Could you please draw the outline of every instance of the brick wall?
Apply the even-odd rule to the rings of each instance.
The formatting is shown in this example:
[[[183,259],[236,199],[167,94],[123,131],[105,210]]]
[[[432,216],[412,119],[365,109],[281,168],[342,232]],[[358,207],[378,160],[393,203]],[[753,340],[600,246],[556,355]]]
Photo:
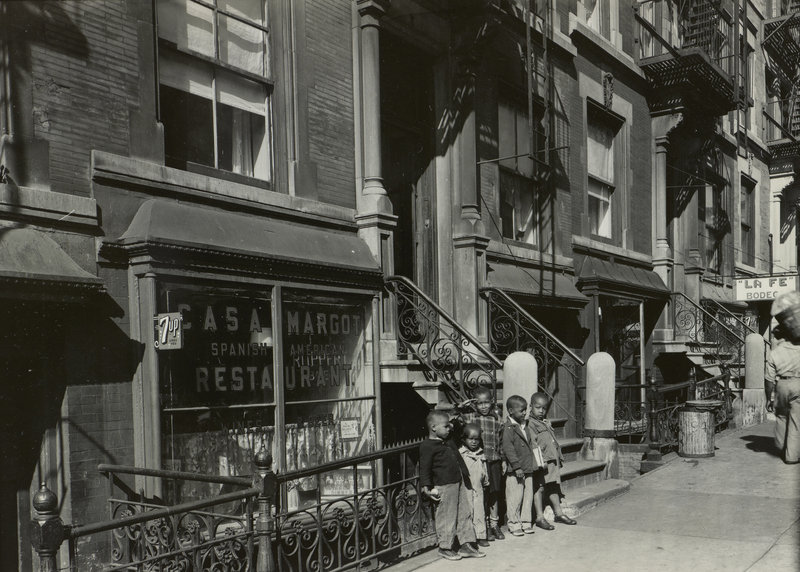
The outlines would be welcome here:
[[[625,444],[620,443],[618,451],[619,471],[619,478],[625,480],[630,480],[640,475],[641,462],[648,449],[647,445]]]
[[[316,177],[319,200],[347,207],[355,207],[354,137],[353,100],[352,26],[350,5],[346,2],[331,2],[327,0],[310,0],[305,7],[305,60],[298,65],[302,66],[307,88],[308,133],[300,133],[300,137],[308,137],[309,160],[316,165]]]
[[[36,32],[27,35],[32,83],[34,132],[36,136],[49,142],[49,161],[52,190],[79,195],[89,195],[90,150],[97,149],[123,154],[128,151],[128,108],[138,97],[137,21],[129,13],[129,3],[122,0],[109,0],[104,2],[82,2],[74,1],[41,3],[29,9],[30,27]]]

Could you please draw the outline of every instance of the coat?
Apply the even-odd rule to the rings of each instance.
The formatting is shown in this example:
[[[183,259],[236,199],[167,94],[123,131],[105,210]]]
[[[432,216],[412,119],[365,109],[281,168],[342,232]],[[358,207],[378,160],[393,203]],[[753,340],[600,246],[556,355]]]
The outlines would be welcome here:
[[[526,423],[525,432],[527,439],[525,437],[519,424],[513,423],[507,419],[501,430],[501,449],[503,458],[506,462],[507,467],[505,471],[509,474],[513,473],[517,470],[521,470],[526,474],[530,474],[541,468],[535,461],[533,451],[538,445],[535,434],[532,430],[529,423]]]

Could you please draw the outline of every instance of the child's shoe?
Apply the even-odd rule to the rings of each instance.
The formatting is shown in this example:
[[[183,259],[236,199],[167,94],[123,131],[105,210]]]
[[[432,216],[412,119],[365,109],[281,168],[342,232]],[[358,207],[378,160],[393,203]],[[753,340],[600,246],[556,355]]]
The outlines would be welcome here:
[[[462,559],[462,555],[452,550],[447,549],[439,548],[438,552],[441,557],[448,560],[458,560]]]
[[[514,530],[509,530],[509,533],[513,536],[520,537],[525,535],[525,533],[520,529],[512,529]]]
[[[541,519],[536,519],[535,524],[536,526],[545,530],[554,530],[555,528],[552,524],[542,517]]]
[[[577,523],[575,520],[567,516],[562,514],[562,515],[555,516],[554,520],[555,522],[564,524],[569,525],[576,525]]]
[[[535,529],[531,526],[526,526],[528,527],[523,527],[522,532],[525,534],[533,534],[535,533]]]
[[[487,555],[483,552],[482,552],[475,547],[471,544],[465,543],[459,548],[458,554],[463,558],[481,558]]]
[[[486,548],[484,547],[489,547],[490,545],[489,541],[486,539],[478,539],[477,542],[478,546],[481,547]]]
[[[497,538],[494,532],[494,530],[492,526],[487,526],[487,540],[489,541],[493,541],[497,540]]]
[[[505,536],[501,530],[499,525],[495,525],[495,526],[489,528],[494,536],[497,540],[505,540]]]

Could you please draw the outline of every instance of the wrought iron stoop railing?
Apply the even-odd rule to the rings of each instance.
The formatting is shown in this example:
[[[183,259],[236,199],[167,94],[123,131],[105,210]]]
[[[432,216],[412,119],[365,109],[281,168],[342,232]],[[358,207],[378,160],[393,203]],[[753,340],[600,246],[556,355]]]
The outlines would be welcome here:
[[[677,446],[679,437],[679,411],[686,405],[687,401],[698,400],[718,400],[723,402],[724,406],[716,411],[715,428],[720,431],[732,417],[733,393],[731,389],[731,374],[727,369],[720,375],[700,380],[696,379],[696,372],[692,368],[687,381],[676,384],[663,385],[657,384],[653,376],[647,374],[647,384],[618,384],[615,388],[615,404],[614,433],[616,438],[628,442],[649,443],[652,450],[663,451],[673,449]],[[584,395],[585,385],[579,388],[579,395]],[[585,407],[585,399],[581,399],[580,408]]]
[[[706,299],[704,303],[710,313],[717,315],[723,323],[727,325],[732,330],[742,339],[746,341],[747,336],[753,333],[761,335],[758,331],[740,317],[733,313],[724,306],[715,300]],[[765,349],[771,347],[771,343],[762,336],[765,345]]]
[[[262,572],[333,572],[349,569],[381,569],[396,561],[398,557],[432,545],[436,540],[431,508],[422,496],[418,476],[418,441],[335,462],[277,475],[270,470],[272,458],[261,449],[254,460],[256,472],[252,477],[223,477],[113,465],[100,465],[97,469],[109,479],[109,520],[76,526],[62,525],[57,512],[34,499],[39,524],[49,529],[48,539],[55,540],[55,546],[35,546],[46,566],[52,564],[62,538],[67,541],[70,572],[101,571]],[[123,479],[136,475],[154,477],[164,482],[192,480],[219,484],[222,489],[239,489],[213,497],[169,506],[133,493]],[[284,507],[290,484],[300,479],[316,481],[316,496],[299,507]],[[328,476],[347,474],[353,492],[326,495],[321,485]],[[54,494],[43,487],[40,493],[49,497],[48,505],[58,504]]]
[[[742,376],[744,356],[744,338],[739,335],[725,324],[683,293],[677,292],[672,295],[674,333],[677,340],[685,339],[686,345],[703,355],[704,365],[708,367],[718,366],[728,368],[737,379]]]
[[[396,300],[396,335],[400,356],[413,358],[423,365],[422,372],[428,381],[443,384],[446,392],[453,403],[462,402],[471,397],[474,390],[480,386],[488,387],[497,395],[497,370],[502,368],[502,362],[477,339],[421,290],[415,283],[403,276],[391,276],[385,280],[385,289]]]
[[[555,407],[560,410],[555,414],[564,414],[577,424],[578,431],[582,425],[574,412],[564,407],[555,399],[562,384],[559,376],[563,373],[567,374],[573,388],[578,385],[580,370],[586,363],[544,326],[501,289],[494,287],[488,287],[481,290],[481,294],[487,301],[488,332],[490,347],[494,355],[503,359],[515,351],[527,351],[536,358],[538,370],[539,390],[547,393]]]

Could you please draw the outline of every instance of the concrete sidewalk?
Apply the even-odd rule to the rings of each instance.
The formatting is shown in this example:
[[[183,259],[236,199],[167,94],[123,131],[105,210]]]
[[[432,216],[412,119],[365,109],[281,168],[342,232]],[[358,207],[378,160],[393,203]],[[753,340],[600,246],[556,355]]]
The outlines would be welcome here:
[[[777,572],[800,570],[800,465],[784,465],[772,447],[772,422],[758,426],[730,431],[716,437],[716,457],[704,459],[677,458],[665,466],[634,480],[630,492],[581,516],[577,526],[558,525],[555,531],[537,530],[534,535],[492,543],[485,558],[449,562],[424,554],[392,568],[398,571],[440,572],[560,570],[565,571],[638,571],[661,570]]]

